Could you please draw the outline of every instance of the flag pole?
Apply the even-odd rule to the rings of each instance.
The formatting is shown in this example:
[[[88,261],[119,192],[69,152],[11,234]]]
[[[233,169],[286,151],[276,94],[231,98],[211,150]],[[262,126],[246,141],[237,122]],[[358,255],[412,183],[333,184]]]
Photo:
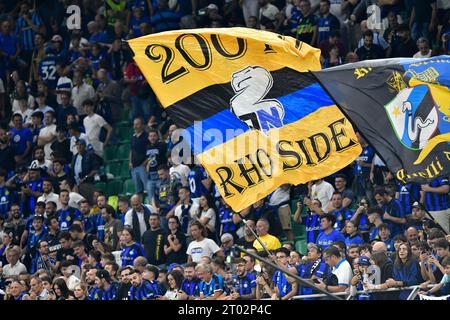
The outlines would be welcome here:
[[[312,280],[307,279],[303,279],[297,275],[287,270],[283,269],[279,266],[270,261],[244,249],[236,245],[234,245],[235,248],[242,252],[243,252],[248,255],[253,257],[254,259],[259,260],[277,270],[278,270],[292,278],[297,282],[302,285],[305,286],[312,288],[318,291],[335,300],[343,300],[343,299],[325,290],[315,286],[315,285]]]

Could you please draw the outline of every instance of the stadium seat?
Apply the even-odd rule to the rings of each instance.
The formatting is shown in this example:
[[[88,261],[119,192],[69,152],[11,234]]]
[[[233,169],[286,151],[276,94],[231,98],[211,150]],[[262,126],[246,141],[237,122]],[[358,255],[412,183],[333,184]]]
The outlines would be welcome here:
[[[105,161],[106,162],[111,160],[115,160],[117,151],[117,146],[115,145],[109,145],[105,148],[104,153],[104,157],[103,157]]]
[[[133,129],[130,127],[118,127],[116,131],[116,134],[119,140],[119,141],[123,142],[126,141],[131,141],[131,139],[133,135]]]
[[[130,144],[123,144],[119,146],[116,153],[116,160],[124,160],[128,159],[130,150],[131,148]]]
[[[119,178],[120,176],[121,164],[117,162],[110,162],[105,166],[107,174],[108,173],[111,173],[114,177],[115,178]]]
[[[106,190],[106,195],[109,196],[118,195],[122,193],[122,191],[123,181],[119,180],[112,180],[107,183]]]
[[[135,192],[135,187],[134,183],[132,179],[127,179],[124,184],[123,193],[128,196],[134,194]]]
[[[129,166],[129,164],[127,160],[125,161],[123,161],[120,166],[120,172],[119,176],[123,178],[127,179],[131,177]]]
[[[300,252],[302,255],[306,255],[307,253],[307,244],[305,240],[300,240],[295,242],[295,247],[296,251]]]
[[[106,183],[104,182],[99,182],[95,184],[95,188],[98,189],[103,190],[101,191],[106,192]]]

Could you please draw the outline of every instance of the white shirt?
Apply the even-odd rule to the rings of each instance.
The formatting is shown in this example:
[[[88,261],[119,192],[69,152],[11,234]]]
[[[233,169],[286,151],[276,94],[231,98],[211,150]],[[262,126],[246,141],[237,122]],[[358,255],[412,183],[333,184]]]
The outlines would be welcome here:
[[[346,17],[345,13],[342,13],[341,6],[343,0],[330,0],[330,13],[334,15],[339,19],[342,24],[345,19]]]
[[[31,115],[32,117],[33,110],[28,108],[24,111],[21,111],[20,109],[14,112],[14,114],[20,114],[22,116],[23,124],[27,124],[28,125],[32,124]]]
[[[430,48],[429,51],[426,55],[422,55],[421,52],[422,51],[419,51],[413,55],[413,58],[427,58],[431,57],[432,50]]]
[[[321,202],[322,206],[322,209],[326,212],[329,203],[332,197],[334,190],[333,186],[329,183],[323,180],[322,181],[319,185],[315,184],[312,186],[311,195],[311,200],[317,199]]]
[[[59,200],[59,195],[54,193],[55,192],[52,192],[47,195],[44,194],[37,199],[37,202],[41,202],[47,203],[48,201],[52,201],[56,203],[57,207],[57,211],[58,210],[61,208],[61,204]]]
[[[83,102],[87,99],[94,99],[95,97],[95,92],[94,88],[90,85],[83,82],[79,87],[76,86],[72,88],[72,92],[71,99],[73,106],[76,108],[79,115],[84,115],[86,114],[82,105]]]
[[[24,272],[26,273],[27,271],[26,266],[19,261],[13,266],[10,265],[12,264],[8,264],[3,267],[3,277],[6,278],[10,277],[11,276],[17,276]]]
[[[70,139],[70,151],[74,154],[72,155],[76,155],[78,152],[76,145],[77,138],[78,139],[83,139],[85,140],[87,145],[91,144],[90,143],[88,138],[86,134],[84,133],[80,133],[79,137],[72,136]]]
[[[47,137],[51,135],[54,135],[52,136],[56,137],[56,126],[55,124],[51,124],[51,125],[43,127],[40,131],[38,137]],[[44,145],[45,159],[51,159],[51,155],[52,151],[51,148],[51,144],[53,141],[50,142]]]
[[[38,160],[34,160],[32,161],[30,166],[33,167],[37,166],[39,168],[45,171],[49,171],[50,168],[52,168],[52,161],[45,159],[44,158],[44,163],[39,163],[39,161]]]
[[[144,218],[144,213],[142,212],[136,212],[138,217],[141,235],[141,238],[143,234],[147,229],[147,227]],[[126,226],[133,227],[133,221],[132,223],[133,215],[133,209],[131,209],[125,214],[124,225]],[[145,204],[142,205],[145,206],[150,210],[151,214],[152,213],[154,212],[153,207],[149,205]]]
[[[193,202],[189,210],[189,217],[191,222],[192,217],[195,216],[196,212],[198,212],[199,207],[198,203],[194,202]],[[181,204],[177,206],[174,211],[174,215],[177,216],[181,224],[182,222],[182,204]]]
[[[286,190],[282,189],[284,188],[278,187],[269,197],[269,205],[274,206],[276,206],[282,203],[290,200],[290,189]]]
[[[259,19],[260,21],[261,19],[261,17],[264,16],[270,20],[274,22],[279,11],[277,7],[270,3],[265,7],[260,8]],[[261,30],[265,30],[265,27],[262,25],[260,26]]]
[[[182,185],[184,186],[188,186],[188,178],[190,170],[190,169],[187,165],[181,164],[177,165],[175,165],[171,167],[169,171],[170,175],[174,177],[174,179],[180,180]]]
[[[352,269],[348,261],[344,258],[335,266],[332,272],[338,279],[338,285],[346,286],[349,287],[353,274]]]
[[[199,263],[202,257],[205,256],[211,258],[213,254],[214,254],[220,250],[219,246],[212,240],[208,238],[205,238],[201,241],[191,241],[186,252],[186,254],[190,255],[192,259],[193,262]]]
[[[85,198],[78,193],[74,192],[70,192],[69,195],[69,206],[74,208],[79,209],[79,202],[85,199]]]
[[[34,108],[35,100],[33,96],[29,94],[28,96],[27,103],[29,109],[33,109]],[[12,105],[12,112],[14,113],[20,110],[19,105],[19,101],[16,99],[14,99]]]
[[[103,155],[103,144],[99,138],[101,128],[107,124],[103,117],[99,115],[94,113],[94,114],[90,116],[86,116],[83,121],[84,126],[86,131],[86,134],[96,154],[102,157]]]
[[[206,211],[202,211],[199,219],[201,219],[205,217],[209,218],[207,225],[209,228],[209,230],[215,231],[216,215],[214,209],[210,208]],[[197,217],[196,214],[195,217]],[[194,218],[193,215],[192,218]]]

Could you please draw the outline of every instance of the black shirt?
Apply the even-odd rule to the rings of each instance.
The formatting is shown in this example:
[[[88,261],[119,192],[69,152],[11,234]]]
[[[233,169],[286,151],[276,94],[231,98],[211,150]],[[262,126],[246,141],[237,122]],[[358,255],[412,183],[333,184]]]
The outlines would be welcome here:
[[[9,173],[10,171],[14,170],[15,166],[14,153],[15,155],[14,149],[9,146],[3,149],[0,148],[0,162],[3,169],[5,170]]]
[[[158,265],[163,264],[166,258],[164,252],[164,247],[167,238],[167,234],[163,229],[159,229],[154,231],[150,230],[145,231],[142,237],[142,242],[147,259],[149,264]]]
[[[74,252],[72,248],[64,249],[66,248],[60,248],[57,252],[56,256],[56,260],[61,262],[65,260],[66,260],[67,256],[71,256],[75,258],[75,256]]]
[[[181,244],[182,245],[181,249],[177,252],[172,251],[167,255],[166,260],[166,264],[169,265],[173,263],[176,263],[181,264],[186,263],[187,259],[186,251],[187,249],[186,241],[186,237],[182,231],[178,229],[175,235],[175,236]],[[166,242],[166,245],[168,245],[168,242]]]
[[[391,57],[412,57],[418,50],[418,49],[415,42],[410,38],[407,42],[399,41],[393,46]]]
[[[246,237],[241,237],[236,241],[236,245],[245,248],[243,249],[248,249],[253,248],[253,246],[254,240],[253,240],[249,242],[244,238]]]
[[[380,59],[385,57],[384,49],[380,46],[375,44],[372,44],[370,48],[368,49],[364,46],[361,47],[356,50],[356,52],[358,56],[360,61],[367,60],[376,59]]]
[[[57,141],[59,140],[54,141],[51,145],[51,149],[55,152],[58,153],[67,164],[71,162],[73,154],[70,150],[70,141],[69,139],[65,139],[61,142]]]
[[[167,151],[167,147],[165,143],[159,142],[154,143],[156,144],[150,144],[150,142],[147,146],[146,153],[146,157],[148,158],[148,162],[147,167],[149,172],[156,172],[159,165],[167,163],[167,159],[166,155]]]
[[[138,137],[136,134],[133,135],[131,143],[131,160],[133,168],[137,167],[141,165],[142,165],[146,158],[146,151],[148,143],[147,134],[144,130]]]

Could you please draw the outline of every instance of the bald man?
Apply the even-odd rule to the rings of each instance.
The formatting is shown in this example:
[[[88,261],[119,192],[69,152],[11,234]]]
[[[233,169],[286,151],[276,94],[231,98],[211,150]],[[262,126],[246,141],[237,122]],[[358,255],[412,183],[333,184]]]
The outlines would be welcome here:
[[[150,215],[153,211],[153,209],[150,205],[146,205],[142,203],[141,195],[136,194],[131,197],[130,202],[132,208],[125,214],[124,225],[132,228],[135,234],[134,241],[141,243],[141,238],[145,231],[150,230],[149,219]]]
[[[372,252],[382,252],[387,253],[387,247],[385,243],[380,241],[376,241],[372,246]]]
[[[409,243],[414,242],[419,240],[419,235],[418,231],[415,227],[411,226],[405,231],[405,235],[407,240]]]

